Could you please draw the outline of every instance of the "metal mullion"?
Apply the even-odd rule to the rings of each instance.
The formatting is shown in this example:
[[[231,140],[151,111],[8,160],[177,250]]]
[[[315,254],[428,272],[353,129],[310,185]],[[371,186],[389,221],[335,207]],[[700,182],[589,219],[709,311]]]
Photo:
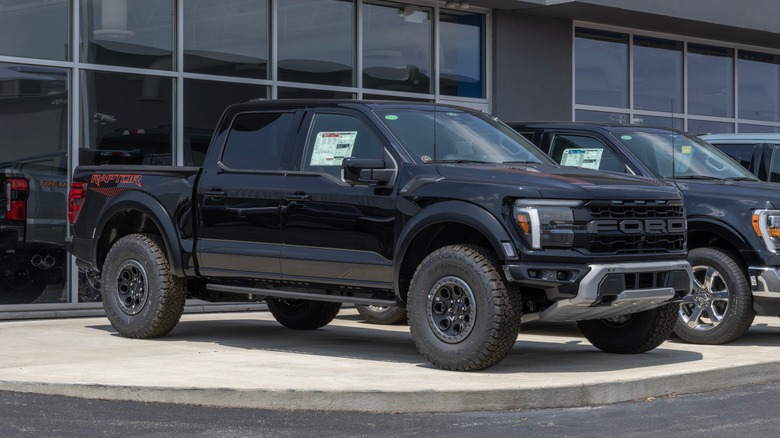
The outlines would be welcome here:
[[[278,57],[278,13],[277,0],[269,0],[268,5],[269,9],[268,14],[269,17],[268,22],[269,58],[267,62],[267,78],[271,81],[270,92],[268,97],[272,99],[276,99],[278,95],[278,77],[277,73]]]
[[[363,0],[359,0],[355,2],[355,32],[352,34],[355,42],[355,52],[354,56],[355,66],[353,76],[355,80],[354,83],[358,89],[357,98],[362,100],[363,92],[363,17],[362,13],[363,9]]]

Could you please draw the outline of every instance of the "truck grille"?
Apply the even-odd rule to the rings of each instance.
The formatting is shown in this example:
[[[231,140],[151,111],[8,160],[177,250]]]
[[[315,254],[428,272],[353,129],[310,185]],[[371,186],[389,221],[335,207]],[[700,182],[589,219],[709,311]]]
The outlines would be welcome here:
[[[591,253],[608,254],[628,254],[683,251],[686,244],[686,233],[681,221],[686,217],[681,201],[637,201],[633,202],[611,201],[591,201],[584,206],[590,214],[587,242],[583,242],[585,249]]]

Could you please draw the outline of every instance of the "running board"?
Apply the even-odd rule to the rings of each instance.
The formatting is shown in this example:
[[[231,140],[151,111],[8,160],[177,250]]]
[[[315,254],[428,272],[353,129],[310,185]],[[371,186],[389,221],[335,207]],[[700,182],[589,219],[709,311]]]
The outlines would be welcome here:
[[[206,287],[209,290],[241,294],[249,294],[267,296],[279,298],[297,299],[317,301],[336,302],[364,305],[380,306],[382,307],[398,305],[395,300],[387,300],[336,295],[330,295],[270,289],[256,288],[216,284],[207,284]]]

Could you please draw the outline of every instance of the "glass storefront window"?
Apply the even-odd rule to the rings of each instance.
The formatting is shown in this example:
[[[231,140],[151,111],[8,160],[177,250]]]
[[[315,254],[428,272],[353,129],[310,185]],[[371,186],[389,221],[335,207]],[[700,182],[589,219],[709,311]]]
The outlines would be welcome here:
[[[406,92],[431,93],[432,47],[432,9],[423,7],[382,2],[383,3],[363,3],[363,86],[366,88]]]
[[[223,111],[229,104],[244,102],[253,99],[267,97],[267,87],[258,85],[185,79],[184,86],[184,134],[183,143],[184,155],[183,159],[184,165],[202,165],[212,134]],[[203,102],[209,102],[205,106]]]
[[[632,120],[632,124],[647,126],[654,126],[684,130],[684,120],[680,118],[676,118],[644,115],[635,115]]]
[[[738,54],[738,74],[739,118],[775,122],[780,121],[780,55],[753,52],[740,50]]]
[[[722,133],[734,133],[734,124],[732,123],[712,121],[703,120],[689,119],[687,131],[694,135],[698,135]]]
[[[277,15],[278,79],[282,81],[302,82],[325,85],[354,86],[353,76],[355,47],[354,2],[345,0],[285,0],[277,3]]]
[[[582,122],[614,123],[623,124],[630,124],[631,122],[629,114],[624,113],[581,110],[575,110],[575,121]]]
[[[219,2],[209,1],[183,1],[184,29],[184,70],[188,72],[266,79],[268,64],[268,0],[224,0]]]
[[[172,0],[81,0],[81,45],[82,49],[81,62],[173,71],[174,12]]]
[[[688,71],[688,113],[691,114],[722,117],[734,117],[734,50],[729,48],[709,46],[698,44],[688,44]]]
[[[81,147],[79,151],[79,165],[118,164],[159,165],[172,165],[173,87],[173,78],[133,74],[83,71],[81,81],[82,93],[81,118],[80,125],[83,129]]]
[[[355,95],[352,93],[326,90],[321,90],[297,88],[279,87],[277,91],[277,98],[282,99],[354,99]]]
[[[740,133],[780,133],[780,127],[775,126],[757,125],[753,124],[749,124],[739,123],[738,128]]]
[[[0,15],[0,55],[56,60],[66,60],[70,59],[69,42],[69,18],[70,12],[67,0],[52,0],[44,2],[31,2],[27,0],[5,0],[1,2]]]
[[[67,226],[68,113],[68,69],[61,68],[0,63],[0,138],[4,139],[0,164],[0,237],[0,304],[53,303],[65,302],[67,297],[66,268],[68,261],[64,246]]]
[[[637,109],[668,112],[679,114],[683,112],[683,42],[636,36],[633,40],[633,64],[634,108]]]
[[[575,103],[581,104],[622,108],[629,108],[629,79],[628,34],[578,28],[575,32]]]
[[[481,98],[485,97],[485,17],[481,14],[440,11],[440,33],[439,38],[440,44],[439,76],[440,94],[450,96]]]

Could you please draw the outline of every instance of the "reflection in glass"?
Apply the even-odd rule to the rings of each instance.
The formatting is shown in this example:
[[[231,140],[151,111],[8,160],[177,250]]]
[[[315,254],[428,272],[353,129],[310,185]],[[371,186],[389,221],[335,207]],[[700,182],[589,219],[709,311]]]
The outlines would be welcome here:
[[[303,82],[326,85],[353,86],[354,52],[355,29],[354,20],[354,2],[343,0],[285,0],[278,2],[277,20],[278,24],[278,79],[284,81]]]
[[[660,111],[679,114],[683,109],[683,61],[682,42],[635,36],[633,40],[633,49],[634,75],[633,79],[634,91],[634,108],[639,109]]]
[[[631,122],[629,114],[621,113],[596,111],[582,110],[575,110],[575,121],[590,122],[616,123],[621,124],[630,124]]]
[[[628,108],[629,103],[628,60],[628,35],[626,34],[586,29],[577,29],[575,41],[575,88],[576,104],[582,104]]]
[[[56,60],[66,60],[70,58],[69,47],[69,9],[67,0],[51,0],[44,2],[36,2],[17,0],[4,0],[0,9],[0,55],[25,57]]]
[[[734,78],[733,65],[734,50],[729,48],[708,46],[697,44],[689,44],[687,61],[688,69],[688,113],[692,114],[725,117],[734,117]]]
[[[485,46],[485,32],[484,15],[471,13],[459,13],[443,10],[440,14],[440,58],[439,62],[440,74],[440,94],[451,96],[481,98],[485,97],[485,58],[483,50]]]
[[[268,47],[268,0],[224,0],[219,2],[211,1],[183,1],[184,27],[184,70],[189,72],[257,78],[263,79],[267,77]]]
[[[213,132],[220,116],[224,109],[230,104],[243,102],[253,99],[267,97],[267,87],[258,85],[185,79],[184,86],[184,137],[183,141],[184,151],[184,165],[201,166]]]
[[[687,131],[694,135],[698,135],[722,133],[734,133],[734,124],[732,123],[703,120],[688,119],[688,124]]]
[[[432,13],[430,9],[417,6],[382,3],[378,4],[364,3],[363,8],[363,87],[368,88],[408,92],[431,93],[430,79],[432,60],[432,26],[431,19]]]
[[[81,58],[82,62],[165,70],[173,70],[173,25],[174,17],[172,0],[81,0],[81,43],[82,49]]]
[[[740,123],[738,127],[740,133],[780,133],[780,127],[774,126],[770,126],[750,124],[746,124]]]
[[[780,55],[752,52],[740,50],[738,57],[739,118],[776,122],[780,121]]]
[[[678,129],[682,130],[684,127],[684,120],[680,118],[663,117],[644,115],[635,115],[632,120],[632,124],[647,126],[654,126],[661,127]]]
[[[355,95],[352,93],[326,90],[320,90],[296,88],[279,87],[277,91],[277,98],[282,99],[354,99]]]
[[[68,259],[64,247],[67,225],[66,203],[68,187],[67,183],[68,93],[68,69],[0,63],[0,135],[5,145],[0,162],[0,227],[0,304],[53,303],[66,301],[66,267]]]
[[[172,83],[173,79],[155,76],[131,74],[84,71],[82,75],[82,91],[86,96],[82,99],[81,120],[83,138],[79,158],[80,165],[120,164],[151,165],[172,165]]]

